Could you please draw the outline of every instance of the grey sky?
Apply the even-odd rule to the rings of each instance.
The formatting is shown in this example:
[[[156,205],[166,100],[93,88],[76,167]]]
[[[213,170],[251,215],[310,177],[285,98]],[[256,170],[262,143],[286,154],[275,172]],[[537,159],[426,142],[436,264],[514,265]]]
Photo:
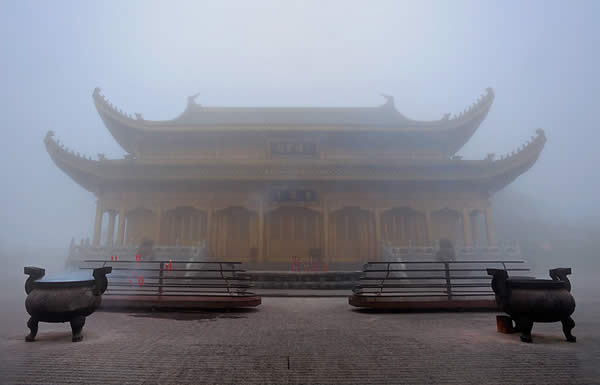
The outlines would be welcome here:
[[[1,124],[3,143],[0,167],[3,179],[0,244],[9,248],[28,240],[33,244],[66,245],[71,237],[91,236],[95,199],[55,167],[45,152],[41,139],[50,128],[65,145],[89,156],[102,152],[111,157],[121,157],[123,152],[100,121],[90,95],[97,85],[115,105],[130,113],[142,112],[147,119],[170,119],[184,109],[187,96],[199,92],[198,103],[208,105],[241,106],[335,106],[378,105],[384,102],[379,93],[394,94],[398,110],[413,119],[439,119],[445,112],[459,113],[491,85],[497,96],[488,118],[461,153],[468,158],[482,158],[489,152],[503,154],[518,148],[540,127],[545,129],[549,141],[537,165],[509,187],[539,199],[549,218],[565,218],[570,221],[600,217],[595,200],[599,193],[597,108],[600,85],[598,54],[600,2],[507,1],[373,2],[345,1],[268,1],[206,2],[140,1],[2,2],[0,16],[3,86]]]

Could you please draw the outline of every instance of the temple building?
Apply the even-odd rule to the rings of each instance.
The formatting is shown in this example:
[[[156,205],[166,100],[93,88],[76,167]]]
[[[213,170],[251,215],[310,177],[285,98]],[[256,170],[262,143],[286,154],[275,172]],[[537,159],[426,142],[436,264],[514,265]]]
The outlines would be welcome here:
[[[108,159],[100,153],[96,160],[66,150],[49,131],[45,139],[46,148],[54,163],[78,184],[98,197],[93,244],[112,246],[138,244],[144,240],[152,240],[155,245],[190,245],[205,242],[208,255],[215,259],[269,264],[288,263],[291,257],[314,257],[326,263],[356,263],[376,258],[381,242],[404,247],[433,246],[439,239],[446,238],[463,246],[490,245],[495,244],[490,200],[492,195],[530,168],[536,161],[547,141],[541,128],[529,142],[510,155],[496,159],[492,153],[480,160],[466,160],[456,155],[483,122],[494,100],[494,94],[491,88],[473,105],[457,116],[444,115],[442,119],[429,121],[410,120],[397,110],[390,96],[382,106],[351,108],[238,108],[204,107],[189,96],[187,107],[176,119],[161,121],[146,121],[141,114],[127,115],[108,102],[98,89],[94,89],[93,99],[99,115],[114,138],[126,152],[124,159]]]

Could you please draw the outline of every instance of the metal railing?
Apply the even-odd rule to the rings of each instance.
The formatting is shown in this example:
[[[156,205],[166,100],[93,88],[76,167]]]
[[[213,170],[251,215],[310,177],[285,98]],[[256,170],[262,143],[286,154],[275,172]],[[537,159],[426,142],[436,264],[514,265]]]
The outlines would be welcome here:
[[[134,260],[136,256],[140,251],[140,246],[130,245],[113,246],[97,245],[91,245],[82,241],[79,245],[72,241],[69,247],[69,253],[66,261],[68,266],[77,266],[87,260],[100,260],[108,255],[113,256],[117,256],[119,260]],[[163,260],[174,259],[180,261],[204,260],[207,256],[206,241],[200,241],[192,246],[180,246],[182,245],[169,246],[157,245],[152,247],[152,259],[158,261]]]
[[[249,277],[241,267],[241,262],[195,261],[179,261],[165,260],[153,261],[92,259],[84,261],[86,266],[80,266],[80,269],[90,269],[101,266],[113,266],[112,274],[108,275],[108,287],[105,296],[125,295],[130,296],[251,296],[256,295],[248,290],[251,286]]]
[[[507,271],[520,272],[529,272],[529,268],[522,266],[526,262],[522,260],[472,260],[450,261],[385,261],[369,262],[363,266],[363,271],[358,285],[353,288],[354,295],[363,296],[377,296],[415,298],[435,297],[439,299],[443,297],[450,301],[455,297],[494,297],[490,282],[491,277],[487,275],[486,269],[490,267],[502,268]]]

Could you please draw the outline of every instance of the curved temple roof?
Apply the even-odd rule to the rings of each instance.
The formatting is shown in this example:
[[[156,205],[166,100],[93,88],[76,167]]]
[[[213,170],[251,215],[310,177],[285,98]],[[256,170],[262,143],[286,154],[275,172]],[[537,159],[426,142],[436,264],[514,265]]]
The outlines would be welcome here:
[[[251,163],[247,161],[192,161],[188,163],[175,165],[139,161],[129,156],[125,159],[117,160],[108,160],[99,154],[99,160],[93,160],[67,149],[54,139],[54,133],[49,131],[44,140],[47,151],[55,163],[76,182],[90,191],[98,193],[105,187],[136,182],[151,183],[204,181],[211,180],[234,180],[261,181],[290,180],[383,181],[400,182],[404,181],[417,182],[459,182],[475,184],[491,192],[498,191],[530,168],[537,161],[546,141],[544,130],[538,129],[535,137],[517,151],[505,157],[495,160],[490,156],[483,160],[465,160],[459,159],[435,160],[410,160],[383,163],[379,161],[343,161],[309,160],[292,164],[287,164],[271,160],[262,160]]]
[[[316,107],[275,108],[246,107],[242,108],[206,107],[196,104],[194,96],[188,98],[187,108],[176,119],[160,121],[144,120],[141,114],[136,114],[135,118],[112,105],[101,93],[97,87],[92,94],[98,112],[108,129],[120,145],[128,152],[134,154],[141,147],[137,145],[140,139],[147,134],[152,134],[158,140],[166,134],[215,132],[219,133],[261,131],[341,132],[345,133],[362,132],[376,133],[383,132],[402,135],[406,134],[423,136],[427,140],[439,143],[440,151],[448,156],[453,155],[465,144],[485,118],[494,100],[494,91],[489,87],[478,101],[457,116],[444,115],[443,119],[431,121],[419,121],[408,119],[396,110],[392,97],[386,96],[386,103],[377,107],[356,107],[338,108]]]

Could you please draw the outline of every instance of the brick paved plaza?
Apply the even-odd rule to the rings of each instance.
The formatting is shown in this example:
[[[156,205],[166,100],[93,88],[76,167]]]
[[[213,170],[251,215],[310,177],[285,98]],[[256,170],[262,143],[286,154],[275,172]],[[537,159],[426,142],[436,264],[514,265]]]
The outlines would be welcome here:
[[[575,289],[578,306],[574,317],[577,323],[574,333],[578,338],[576,345],[564,342],[560,324],[535,324],[533,344],[520,343],[518,334],[506,335],[495,331],[495,313],[381,313],[363,312],[351,309],[344,298],[263,298],[263,305],[252,311],[219,313],[153,313],[131,314],[100,311],[88,318],[82,343],[70,342],[70,325],[41,323],[37,342],[24,343],[26,314],[23,304],[24,295],[2,297],[3,317],[0,341],[0,382],[4,384],[95,383],[161,384],[170,383],[295,383],[325,383],[386,384],[390,383],[517,384],[600,384],[600,335],[598,319],[600,305],[592,289],[578,289],[577,280]]]

